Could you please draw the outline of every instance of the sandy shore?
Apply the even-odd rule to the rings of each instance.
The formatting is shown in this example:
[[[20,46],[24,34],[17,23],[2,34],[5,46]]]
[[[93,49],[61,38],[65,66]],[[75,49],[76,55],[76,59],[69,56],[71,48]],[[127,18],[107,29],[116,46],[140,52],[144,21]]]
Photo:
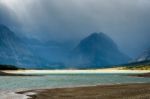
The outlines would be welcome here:
[[[33,95],[28,95],[32,98],[30,99],[150,99],[150,84],[148,83],[145,84],[133,84],[115,85],[103,85],[97,86],[85,87],[67,88],[58,88],[54,89],[36,90],[26,91],[22,92],[18,92],[18,94],[37,93]]]
[[[81,73],[85,74],[83,73],[87,74],[90,73],[88,74],[97,73],[125,73],[123,74],[128,73],[140,73],[138,74],[143,73],[150,73],[150,70],[122,70],[118,68],[109,68],[107,69],[103,69],[89,70],[12,70],[2,71],[2,72],[10,74],[81,74]]]

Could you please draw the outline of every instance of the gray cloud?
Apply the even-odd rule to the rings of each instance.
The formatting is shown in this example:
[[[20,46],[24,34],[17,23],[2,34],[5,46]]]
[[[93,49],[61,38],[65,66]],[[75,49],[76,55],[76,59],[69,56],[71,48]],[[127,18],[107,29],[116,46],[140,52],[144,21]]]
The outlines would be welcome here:
[[[150,7],[150,0],[0,0],[1,4],[5,7],[3,12],[6,12],[6,7],[9,13],[4,16],[11,16],[8,20],[4,18],[2,22],[7,21],[5,22],[15,23],[14,31],[15,30],[30,37],[35,37],[41,39],[45,39],[50,40],[54,39],[60,40],[75,39],[80,39],[88,35],[93,32],[102,32],[106,33],[112,37],[117,43],[123,51],[131,55],[135,55],[141,51],[146,47],[150,45],[148,45],[150,41],[149,39],[150,35],[150,15],[149,11]],[[3,11],[0,9],[0,13]],[[2,15],[0,14],[0,19]]]

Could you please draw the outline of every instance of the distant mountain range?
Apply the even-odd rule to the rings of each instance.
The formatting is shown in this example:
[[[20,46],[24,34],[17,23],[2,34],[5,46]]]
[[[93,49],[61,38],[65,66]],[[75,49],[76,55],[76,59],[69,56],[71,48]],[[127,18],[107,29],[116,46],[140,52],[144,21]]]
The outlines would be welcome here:
[[[32,52],[28,46],[29,45],[26,45],[24,41],[20,38],[13,32],[7,27],[3,25],[0,25],[0,64],[4,64],[13,65],[22,66],[20,67],[25,66],[27,68],[41,68],[40,66],[46,65],[46,62],[38,56]]]
[[[149,71],[150,67],[150,48],[146,50],[142,53],[142,54],[130,62],[126,64],[122,64],[121,66],[124,66],[128,69],[140,69],[141,71],[141,69],[145,70],[148,69]]]
[[[80,41],[80,43],[75,47],[73,43],[72,42],[60,43],[53,41],[45,42],[41,42],[37,40],[19,37],[6,26],[4,25],[0,25],[0,64],[12,65],[16,65],[24,68],[49,69],[56,69],[73,68],[77,69],[78,68],[95,68],[106,67],[114,65],[122,64],[127,63],[130,59],[130,58],[121,52],[113,40],[109,37],[103,33],[93,33],[87,37]]]
[[[137,58],[135,61],[139,62],[146,61],[150,61],[150,48],[146,50],[138,57]]]

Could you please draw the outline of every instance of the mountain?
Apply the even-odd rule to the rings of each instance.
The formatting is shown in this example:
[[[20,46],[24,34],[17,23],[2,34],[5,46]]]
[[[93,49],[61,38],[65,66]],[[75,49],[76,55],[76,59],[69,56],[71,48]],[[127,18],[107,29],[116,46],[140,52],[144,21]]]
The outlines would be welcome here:
[[[42,68],[48,64],[47,63],[47,62],[39,57],[34,53],[33,53],[23,40],[21,39],[13,32],[7,27],[4,25],[0,25],[0,64],[16,65],[24,68]],[[41,67],[42,65],[43,67]]]
[[[36,55],[41,57],[43,59],[48,61],[48,69],[63,69],[65,68],[65,64],[64,61],[70,50],[71,48],[72,50],[72,45],[73,45],[71,41],[70,42],[66,42],[50,41],[52,40],[46,41],[42,41],[35,39],[23,38],[24,41],[29,48],[32,52],[36,53]],[[47,69],[46,67],[45,69]]]
[[[135,61],[138,62],[146,61],[150,61],[150,48],[146,50],[137,58],[136,59]]]
[[[69,48],[67,43],[65,44],[60,43],[56,41],[51,41],[43,42],[33,41],[32,39],[32,43],[29,43],[30,40],[29,39],[27,43],[26,43],[30,48],[33,52],[36,52],[36,54],[44,59],[45,59],[52,63],[58,63],[58,64],[62,63],[65,57],[68,52],[68,50]]]
[[[54,69],[75,68],[92,68],[107,67],[112,65],[116,65],[124,63],[127,63],[129,58],[127,56],[120,52],[117,46],[112,39],[103,33],[94,33],[85,38],[85,39],[81,40],[79,44],[74,48],[74,44],[76,44],[70,41],[66,42],[58,42],[54,41],[42,42],[36,39],[31,39],[24,37],[19,37],[5,25],[0,25],[0,64],[5,65],[11,65],[18,66],[22,68],[46,69]],[[67,57],[69,54],[69,58]]]
[[[74,48],[70,57],[71,58],[69,64],[74,67],[71,68],[95,68],[104,67],[108,67],[112,65],[116,65],[120,64],[127,63],[129,59],[129,57],[128,57],[121,52],[119,50],[117,46],[112,39],[105,34],[103,33],[92,33],[92,34],[82,40],[81,41],[77,46],[78,47]]]

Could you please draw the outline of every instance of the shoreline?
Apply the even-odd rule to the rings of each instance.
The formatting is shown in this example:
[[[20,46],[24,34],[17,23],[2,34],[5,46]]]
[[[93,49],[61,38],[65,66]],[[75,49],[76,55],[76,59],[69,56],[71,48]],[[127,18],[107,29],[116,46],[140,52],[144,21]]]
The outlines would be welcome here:
[[[130,73],[133,74],[131,73],[135,74],[139,74],[150,73],[150,70],[123,70],[115,68],[107,68],[109,69],[104,69],[88,70],[1,70],[1,72],[12,75],[35,75],[50,74],[91,74],[98,73],[96,74],[101,73],[108,73],[106,74],[117,73],[115,74],[119,73],[126,74]]]
[[[140,83],[122,84],[117,83],[115,84],[110,84],[96,85],[74,86],[58,88],[52,88],[34,89],[32,90],[28,89],[17,91],[13,91],[9,93],[5,92],[8,94],[6,95],[5,95],[3,99],[9,99],[9,97],[14,97],[14,99],[78,99],[76,98],[83,99],[106,99],[123,99],[117,97],[135,97],[130,95],[130,93],[132,93],[136,95],[136,97],[141,97],[146,98],[144,97],[149,96],[150,98],[150,83],[146,83],[138,82]],[[1,74],[1,72],[7,75],[4,76],[33,76],[31,75],[38,76],[40,73],[40,75],[55,74],[97,74],[97,73],[101,74],[105,73],[109,74],[116,73],[126,74],[130,73],[131,74],[127,76],[147,77],[150,77],[150,70],[126,70],[112,69],[108,69],[87,70],[14,70],[0,71]],[[3,96],[3,91],[1,91],[0,95],[2,94]],[[143,91],[137,92],[137,90],[141,90]],[[143,99],[141,98],[133,98],[136,99]],[[146,93],[146,95],[143,95],[143,93]],[[91,97],[92,98],[85,98],[87,97]],[[132,98],[126,98],[129,99],[134,99]],[[123,92],[124,96],[123,94],[119,92]],[[77,97],[79,96],[84,96],[82,97]],[[119,93],[120,94],[115,94],[115,93]],[[100,91],[99,92],[99,93],[96,92]],[[107,93],[107,94],[104,93],[108,92]],[[88,92],[89,92],[91,93],[87,93]],[[142,96],[137,96],[140,95]],[[116,98],[111,98],[114,97]],[[125,86],[125,90],[124,88]],[[132,92],[131,90],[132,88]],[[148,91],[148,95],[147,93]]]
[[[76,98],[83,99],[98,99],[96,98],[103,99],[123,99],[120,97],[128,97],[128,99],[141,99],[145,98],[148,99],[145,97],[150,97],[150,83],[132,83],[130,84],[122,84],[104,85],[87,86],[83,86],[62,88],[42,89],[38,89],[25,91],[16,92],[16,94],[19,94],[28,96],[29,97],[25,99],[31,98],[32,99],[78,99]],[[141,97],[143,98],[138,98]]]

